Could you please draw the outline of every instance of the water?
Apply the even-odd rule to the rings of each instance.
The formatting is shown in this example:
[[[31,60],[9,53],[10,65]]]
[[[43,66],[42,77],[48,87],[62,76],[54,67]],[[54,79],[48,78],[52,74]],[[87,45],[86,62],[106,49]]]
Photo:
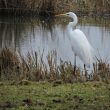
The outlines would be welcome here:
[[[24,56],[26,56],[29,51],[31,53],[37,51],[40,55],[43,54],[43,59],[47,64],[47,57],[49,52],[53,50],[55,50],[57,53],[57,61],[58,63],[60,58],[65,61],[72,61],[70,62],[74,63],[74,55],[69,41],[67,36],[66,35],[66,26],[69,20],[70,19],[62,18],[57,18],[53,21],[54,20],[49,20],[47,19],[46,21],[37,19],[37,18],[12,18],[6,18],[1,17],[0,20],[0,50],[5,47],[11,48],[12,49],[20,53]],[[93,18],[81,17],[80,19],[79,17],[79,22],[76,28],[78,28],[82,30],[85,34],[90,43],[93,47],[95,49],[95,53],[97,57],[102,59],[108,63],[110,63],[110,22],[109,18]],[[77,65],[80,67],[82,67],[83,63],[82,63],[79,58],[77,61]]]

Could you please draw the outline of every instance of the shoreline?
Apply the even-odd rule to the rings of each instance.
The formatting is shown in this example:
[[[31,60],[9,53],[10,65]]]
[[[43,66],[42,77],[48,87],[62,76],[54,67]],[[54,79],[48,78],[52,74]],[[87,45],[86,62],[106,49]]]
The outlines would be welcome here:
[[[5,1],[5,0],[0,2],[0,15],[7,15],[7,14],[15,16],[40,16],[38,15],[43,16],[54,16],[56,14],[72,11],[76,13],[77,14],[82,15],[97,16],[101,16],[110,17],[110,11],[109,6],[110,8],[110,2],[109,4],[108,0],[94,1],[91,2],[90,0],[72,0],[74,1],[68,0],[65,1],[61,0],[52,0],[54,1],[48,0],[41,0],[43,1],[38,0],[34,1],[36,0],[25,0],[22,2],[23,1],[16,2],[18,1]]]
[[[16,16],[29,17],[39,17],[37,16],[44,17],[49,17],[47,16],[52,17],[56,16],[55,15],[55,13],[50,11],[40,11],[43,12],[42,14],[37,11],[33,10],[29,10],[27,9],[23,10],[19,9],[21,10],[17,9],[14,10],[12,9],[6,10],[8,9],[4,9],[1,11],[0,9],[0,15],[3,16],[14,16],[18,17]],[[104,11],[100,11],[100,12],[96,10],[97,11],[91,11],[93,10],[89,11],[76,10],[78,11],[71,10],[79,16],[87,16],[94,17],[92,16],[97,17],[108,17],[109,19],[110,15],[110,10]],[[62,13],[68,12],[70,11],[66,11],[64,12],[59,12]]]

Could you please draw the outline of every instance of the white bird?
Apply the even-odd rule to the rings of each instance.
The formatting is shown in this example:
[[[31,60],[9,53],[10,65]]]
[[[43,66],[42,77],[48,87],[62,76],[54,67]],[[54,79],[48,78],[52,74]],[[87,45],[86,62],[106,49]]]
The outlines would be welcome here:
[[[76,24],[77,26],[78,20],[78,19],[75,13],[71,12],[68,12],[68,13],[57,15],[55,16],[60,16],[64,15],[62,16],[67,16],[71,18],[72,18],[73,21],[68,23],[67,30],[68,36],[70,40],[72,48],[72,49],[74,52],[75,58],[74,63],[75,69],[76,67],[76,56],[77,56],[81,59],[84,64],[84,68],[86,64],[87,68],[88,66],[89,68],[92,63],[92,55],[93,49],[86,37],[84,33],[79,29],[75,29]]]

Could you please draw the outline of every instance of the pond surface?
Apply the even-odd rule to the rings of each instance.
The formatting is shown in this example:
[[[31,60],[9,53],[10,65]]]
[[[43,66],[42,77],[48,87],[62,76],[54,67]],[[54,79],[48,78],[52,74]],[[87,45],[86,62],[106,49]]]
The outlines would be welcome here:
[[[20,53],[24,56],[26,56],[28,52],[33,53],[36,51],[37,52],[41,55],[42,53],[43,55],[43,60],[46,62],[49,51],[50,53],[52,50],[56,51],[57,55],[58,63],[60,58],[65,61],[72,61],[70,62],[74,63],[74,55],[69,41],[67,36],[66,35],[66,26],[68,23],[70,19],[64,18],[56,18],[53,20],[46,19],[44,22],[44,20],[40,20],[36,18],[11,18],[1,17],[0,20],[0,50],[5,47],[11,48],[12,49]],[[100,58],[109,63],[110,63],[110,22],[109,18],[95,18],[81,17],[80,19],[79,17],[79,22],[76,28],[78,28],[82,30],[85,34],[90,43],[93,47],[95,50],[95,54],[100,60]],[[79,58],[76,64],[81,67],[82,63],[80,60]]]

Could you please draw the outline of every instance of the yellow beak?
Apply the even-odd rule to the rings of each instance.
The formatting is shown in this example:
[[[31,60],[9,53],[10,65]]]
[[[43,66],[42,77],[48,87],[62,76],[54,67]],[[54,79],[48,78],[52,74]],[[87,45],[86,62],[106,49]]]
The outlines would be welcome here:
[[[54,16],[57,16],[55,17],[60,16],[66,16],[66,14],[59,14]]]

